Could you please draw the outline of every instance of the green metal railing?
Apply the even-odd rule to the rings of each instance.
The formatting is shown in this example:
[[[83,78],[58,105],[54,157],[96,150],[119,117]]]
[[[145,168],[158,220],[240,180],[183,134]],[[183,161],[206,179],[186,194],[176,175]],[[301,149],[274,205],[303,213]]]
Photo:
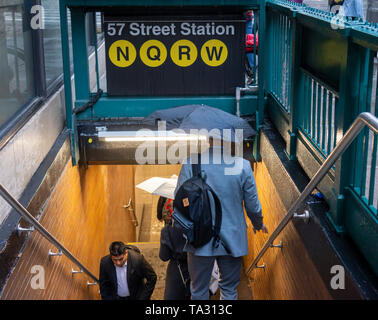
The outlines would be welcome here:
[[[266,86],[268,98],[268,108],[271,119],[286,142],[286,150],[290,159],[297,159],[308,175],[311,178],[332,152],[359,113],[370,112],[377,117],[378,111],[377,95],[378,37],[378,26],[358,20],[353,20],[283,0],[267,0],[267,53]],[[324,196],[330,207],[327,216],[337,232],[347,233],[352,238],[374,270],[378,275],[378,218],[377,214],[378,190],[377,166],[378,162],[377,134],[365,129],[358,136],[347,152],[337,161],[317,188]]]
[[[361,154],[355,152],[355,159],[356,169],[352,175],[352,181],[351,185],[358,196],[360,198],[376,217],[377,217],[378,179],[376,172],[378,164],[377,159],[377,134],[373,134],[369,132],[364,131],[359,138],[362,139],[362,150]]]
[[[355,169],[352,176],[351,186],[359,198],[377,218],[378,186],[378,178],[376,175],[376,170],[378,165],[377,158],[377,135],[365,130],[359,135],[355,148],[353,163]],[[378,110],[377,90],[378,88],[378,59],[377,52],[370,52],[364,64],[360,66],[361,71],[358,86],[358,93],[359,93],[357,105],[359,109],[369,111],[376,114]]]
[[[301,84],[303,87],[303,98],[301,114],[298,120],[299,129],[302,130],[306,137],[318,150],[324,157],[327,157],[335,147],[336,143],[337,122],[336,121],[337,117],[336,112],[340,109],[338,105],[338,93],[333,89],[303,69],[301,69]]]
[[[273,245],[273,243],[277,237],[294,217],[296,211],[324,177],[335,161],[344,153],[361,130],[371,130],[374,134],[378,133],[378,119],[369,113],[365,112],[366,113],[361,113],[351,126],[332,152],[306,186],[295,202],[292,205],[284,217],[277,226],[256,256],[254,260],[247,269],[246,273],[247,277],[253,269],[256,268],[259,261],[270,247],[280,247],[280,245]],[[266,267],[264,263],[261,267]]]
[[[292,21],[286,16],[280,13],[272,12],[272,13],[267,21],[268,33],[268,52],[270,52],[270,59],[267,67],[269,68],[268,74],[270,74],[270,80],[268,84],[268,87],[272,94],[280,103],[286,112],[290,112],[291,96],[290,92],[291,90],[291,75],[292,37]]]

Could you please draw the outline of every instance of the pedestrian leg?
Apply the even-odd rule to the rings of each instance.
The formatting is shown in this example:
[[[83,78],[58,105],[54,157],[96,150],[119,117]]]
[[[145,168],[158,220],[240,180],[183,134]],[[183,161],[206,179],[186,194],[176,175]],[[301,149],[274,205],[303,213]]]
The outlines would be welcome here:
[[[219,281],[220,293],[220,300],[237,300],[238,296],[237,287],[240,282],[240,275],[242,263],[242,258],[237,256],[237,258],[230,256],[218,256],[217,261],[219,269],[220,277]]]
[[[215,257],[197,256],[193,255],[192,253],[188,253],[188,267],[191,280],[191,290],[192,300],[209,300],[209,288],[211,276],[214,265]]]

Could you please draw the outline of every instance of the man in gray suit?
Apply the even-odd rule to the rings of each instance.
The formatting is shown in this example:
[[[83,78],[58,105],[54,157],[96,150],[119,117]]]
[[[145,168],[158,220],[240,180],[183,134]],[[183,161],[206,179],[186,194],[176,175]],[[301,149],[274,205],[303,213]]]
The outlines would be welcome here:
[[[240,276],[242,261],[242,257],[248,253],[247,227],[243,207],[243,202],[247,214],[253,225],[254,232],[262,230],[263,232],[269,233],[263,222],[262,212],[254,177],[250,162],[240,157],[233,157],[221,147],[213,146],[208,150],[207,154],[201,154],[201,173],[206,176],[206,182],[216,193],[221,203],[222,209],[222,222],[220,232],[221,243],[215,248],[212,241],[196,249],[187,243],[183,251],[188,251],[188,266],[191,279],[191,288],[192,300],[209,300],[209,285],[214,264],[216,259],[219,268],[220,276],[219,286],[222,300],[237,300],[237,287],[240,281]],[[191,160],[187,159],[187,163],[183,163],[178,180],[175,195],[183,183],[192,176]],[[215,207],[211,211],[215,213]],[[213,213],[213,224],[215,218]]]

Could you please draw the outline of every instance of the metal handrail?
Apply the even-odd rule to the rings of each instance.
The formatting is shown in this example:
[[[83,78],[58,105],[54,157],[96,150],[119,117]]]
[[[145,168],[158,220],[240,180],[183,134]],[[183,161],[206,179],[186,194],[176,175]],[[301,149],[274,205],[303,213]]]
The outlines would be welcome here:
[[[378,119],[373,114],[366,112],[360,114],[337,145],[335,148],[324,162],[305,188],[298,198],[288,211],[277,227],[266,242],[246,272],[247,277],[253,269],[256,268],[257,264],[269,247],[273,246],[273,242],[293,217],[295,212],[305,199],[309,196],[336,161],[350,145],[366,124],[371,130],[378,134]]]
[[[11,206],[19,213],[22,218],[23,218],[34,227],[36,231],[37,231],[56,247],[63,253],[84,272],[96,282],[96,285],[99,281],[81,262],[52,235],[28,212],[26,208],[15,199],[0,182],[0,194],[7,202]],[[87,283],[88,285],[92,285],[94,283]]]
[[[123,208],[128,209],[130,213],[131,211],[133,215],[133,219],[130,221],[134,222],[135,227],[137,227],[139,225],[135,212],[134,208],[133,207],[132,200],[130,197],[128,204],[123,206]]]

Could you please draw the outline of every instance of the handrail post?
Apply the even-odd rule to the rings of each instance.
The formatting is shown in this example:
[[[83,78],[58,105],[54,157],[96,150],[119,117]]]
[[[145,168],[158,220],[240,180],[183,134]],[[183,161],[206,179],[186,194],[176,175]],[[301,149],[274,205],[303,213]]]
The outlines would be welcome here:
[[[133,216],[132,223],[133,221],[136,228],[139,224],[135,213],[135,211],[132,203],[132,199],[130,198],[128,203],[127,205],[123,205],[123,208],[128,209],[128,211],[132,213]]]

